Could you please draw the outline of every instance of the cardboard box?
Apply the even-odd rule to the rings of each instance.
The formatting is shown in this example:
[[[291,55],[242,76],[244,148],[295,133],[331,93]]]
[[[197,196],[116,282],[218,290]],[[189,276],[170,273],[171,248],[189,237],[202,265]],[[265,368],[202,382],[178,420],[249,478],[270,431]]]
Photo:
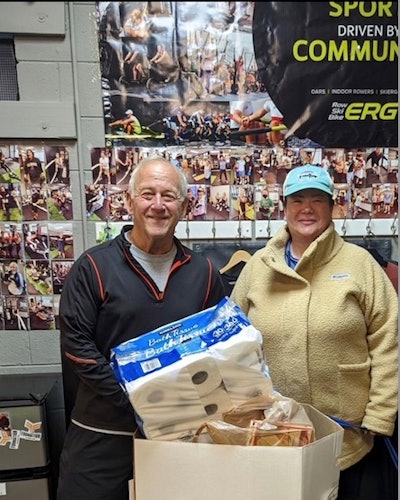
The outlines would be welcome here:
[[[134,464],[136,500],[267,500],[334,500],[337,496],[339,469],[336,462],[342,448],[343,428],[311,406],[303,405],[314,425],[316,434],[316,441],[304,447],[254,447],[198,443],[186,443],[174,441],[161,441],[136,439],[134,443],[135,465]]]

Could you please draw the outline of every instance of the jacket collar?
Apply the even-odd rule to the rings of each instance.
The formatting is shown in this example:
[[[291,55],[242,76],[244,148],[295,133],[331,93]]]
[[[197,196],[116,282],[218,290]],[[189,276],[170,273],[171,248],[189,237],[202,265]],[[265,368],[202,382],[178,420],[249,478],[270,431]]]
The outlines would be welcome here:
[[[332,220],[326,230],[317,238],[313,241],[303,255],[296,270],[299,271],[305,266],[319,267],[327,263],[338,253],[344,242],[340,235],[336,232],[334,224]],[[264,255],[267,262],[280,263],[287,267],[285,260],[285,248],[290,236],[287,226],[285,224],[267,244]]]
[[[189,249],[182,244],[178,238],[174,237],[174,242],[176,246],[177,250],[175,261],[179,261],[182,263],[190,260],[191,256]],[[125,233],[132,230],[133,225],[124,225],[122,228],[120,233],[118,237],[119,244],[121,244],[124,250],[129,250],[131,243],[126,239]]]

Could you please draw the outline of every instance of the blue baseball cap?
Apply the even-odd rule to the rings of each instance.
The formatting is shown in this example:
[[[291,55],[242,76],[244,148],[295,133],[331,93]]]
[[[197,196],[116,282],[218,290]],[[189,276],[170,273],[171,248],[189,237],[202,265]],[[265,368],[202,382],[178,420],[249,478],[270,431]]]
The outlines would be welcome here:
[[[293,168],[287,175],[283,185],[283,196],[286,197],[303,190],[310,189],[316,189],[329,194],[332,198],[334,190],[334,183],[327,171],[320,167],[319,167],[308,164],[303,166]]]

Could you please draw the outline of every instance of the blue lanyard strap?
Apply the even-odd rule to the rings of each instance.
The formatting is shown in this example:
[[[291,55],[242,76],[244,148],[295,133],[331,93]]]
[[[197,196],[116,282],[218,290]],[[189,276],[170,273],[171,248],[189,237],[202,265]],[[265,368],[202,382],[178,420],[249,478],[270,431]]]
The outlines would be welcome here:
[[[387,436],[383,436],[385,444],[388,450],[389,454],[397,471],[398,469],[398,455],[389,437]],[[353,428],[361,430],[367,431],[368,429],[359,425],[340,419],[336,417],[328,416],[344,428]]]
[[[389,437],[388,436],[384,436],[384,441],[385,443],[396,470],[398,470],[398,456],[397,452],[394,447]]]
[[[368,429],[359,425],[343,420],[337,417],[334,417],[329,415],[329,417],[340,425],[345,428],[353,428],[365,431],[369,430]]]

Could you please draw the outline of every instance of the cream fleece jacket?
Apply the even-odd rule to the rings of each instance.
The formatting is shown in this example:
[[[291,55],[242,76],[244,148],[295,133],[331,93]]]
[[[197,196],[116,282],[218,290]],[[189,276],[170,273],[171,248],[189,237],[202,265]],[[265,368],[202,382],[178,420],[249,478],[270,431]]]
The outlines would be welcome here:
[[[230,296],[244,311],[251,322],[263,335],[265,355],[275,389],[285,396],[290,397],[301,403],[308,403],[324,413],[365,427],[372,431],[386,435],[393,433],[397,409],[398,373],[397,341],[398,303],[396,291],[383,270],[367,250],[342,239],[332,224],[308,247],[294,271],[285,263],[285,247],[289,234],[285,225],[262,249],[256,252],[242,270]],[[344,469],[358,462],[373,447],[373,437],[357,430],[346,430],[339,465]]]

